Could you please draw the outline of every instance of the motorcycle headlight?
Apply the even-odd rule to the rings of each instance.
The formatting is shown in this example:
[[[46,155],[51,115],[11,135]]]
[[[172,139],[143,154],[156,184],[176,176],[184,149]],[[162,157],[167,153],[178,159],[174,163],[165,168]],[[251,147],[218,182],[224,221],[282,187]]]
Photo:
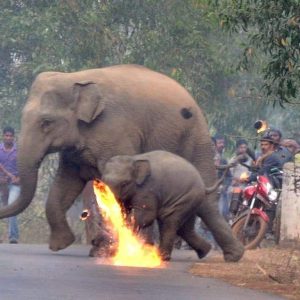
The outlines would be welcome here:
[[[268,194],[271,193],[272,189],[273,190],[272,186],[268,181],[265,185],[266,190]]]
[[[275,201],[276,200],[278,196],[278,192],[272,189],[272,190],[269,191],[268,196],[269,200],[271,201]]]

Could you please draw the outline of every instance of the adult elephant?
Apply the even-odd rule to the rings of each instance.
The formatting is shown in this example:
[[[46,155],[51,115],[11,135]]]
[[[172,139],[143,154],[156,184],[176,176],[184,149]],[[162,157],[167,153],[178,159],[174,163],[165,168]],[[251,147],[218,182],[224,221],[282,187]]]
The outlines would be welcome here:
[[[143,67],[134,65],[120,65],[99,69],[94,69],[71,73],[49,72],[41,73],[35,80],[30,90],[29,97],[22,113],[21,131],[19,141],[18,167],[20,176],[21,194],[16,202],[0,210],[0,219],[18,214],[28,207],[35,193],[39,166],[46,154],[60,152],[59,167],[47,199],[46,214],[51,230],[49,245],[53,252],[65,248],[73,242],[74,238],[66,219],[66,212],[83,189],[87,181],[101,176],[101,168],[108,159],[116,155],[131,155],[161,149],[176,153],[193,163],[202,174],[206,185],[211,186],[216,180],[211,141],[205,117],[189,93],[175,81],[166,76]],[[229,260],[237,253],[241,253],[241,246],[232,235],[229,227],[219,215],[215,201],[207,201],[207,210],[201,217],[210,229]]]

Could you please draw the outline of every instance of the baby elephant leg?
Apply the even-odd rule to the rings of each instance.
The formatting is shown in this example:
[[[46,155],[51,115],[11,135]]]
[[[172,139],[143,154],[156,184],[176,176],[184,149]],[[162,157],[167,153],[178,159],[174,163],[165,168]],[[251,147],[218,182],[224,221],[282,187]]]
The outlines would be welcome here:
[[[158,221],[160,236],[160,242],[159,246],[160,254],[163,260],[167,261],[171,259],[171,254],[173,249],[173,245],[177,235],[176,236],[177,226],[177,221],[172,219],[173,218],[167,218],[169,219],[162,221],[164,222]]]
[[[178,235],[180,235],[188,244],[190,246],[195,250],[197,254],[200,259],[206,256],[207,254],[211,249],[211,244],[209,243],[195,232],[195,221],[196,217],[195,216],[191,216],[183,225],[178,231]]]

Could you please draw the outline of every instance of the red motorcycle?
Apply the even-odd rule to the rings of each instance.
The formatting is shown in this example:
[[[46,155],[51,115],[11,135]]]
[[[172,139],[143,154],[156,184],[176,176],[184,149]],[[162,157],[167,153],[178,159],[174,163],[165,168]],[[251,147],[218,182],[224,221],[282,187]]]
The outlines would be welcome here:
[[[230,210],[234,217],[232,221],[232,229],[234,236],[242,242],[246,249],[253,249],[257,247],[264,238],[270,222],[270,219],[266,212],[267,209],[275,208],[278,203],[280,192],[278,189],[274,189],[269,179],[265,176],[259,175],[256,183],[248,186],[243,189],[237,188],[233,190],[232,199],[230,207]],[[276,228],[275,233],[275,239],[277,238],[276,233],[280,231]],[[277,228],[279,225],[279,220],[277,220]]]

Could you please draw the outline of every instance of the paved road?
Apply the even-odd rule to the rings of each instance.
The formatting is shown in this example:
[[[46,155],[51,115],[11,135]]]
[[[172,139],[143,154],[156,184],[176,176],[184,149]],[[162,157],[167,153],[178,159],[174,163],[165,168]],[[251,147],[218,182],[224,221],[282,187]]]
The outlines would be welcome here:
[[[216,280],[197,277],[188,273],[189,267],[197,260],[192,251],[174,251],[173,261],[167,264],[166,268],[160,269],[154,269],[119,267],[107,265],[99,258],[89,258],[87,254],[90,247],[84,246],[73,246],[57,253],[50,252],[46,245],[19,245],[0,244],[0,300],[60,300],[87,299],[92,300],[96,299],[107,300],[134,300],[138,299],[147,300],[201,299],[244,300],[254,299],[265,300],[282,298],[272,295],[235,287]]]

